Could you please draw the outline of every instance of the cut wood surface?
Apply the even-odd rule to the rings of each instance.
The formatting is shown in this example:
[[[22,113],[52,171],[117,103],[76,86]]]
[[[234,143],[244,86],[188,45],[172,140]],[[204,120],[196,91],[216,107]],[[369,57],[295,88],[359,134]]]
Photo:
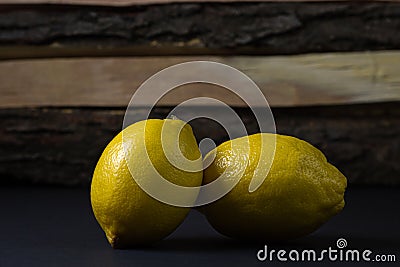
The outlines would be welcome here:
[[[0,168],[1,184],[28,184],[89,185],[95,165],[107,143],[122,129],[122,123],[125,110],[121,108],[21,108],[17,109],[0,109]],[[328,160],[346,175],[350,184],[400,185],[400,167],[399,163],[400,153],[400,102],[390,103],[336,106],[283,108],[272,108],[278,133],[296,136],[309,142],[323,151]],[[218,144],[229,139],[225,130],[208,119],[197,119],[190,122],[198,142],[207,137],[213,139]],[[249,134],[259,132],[257,122],[249,109],[237,108],[235,110],[245,125]],[[171,110],[171,107],[154,108],[150,118],[165,118]],[[191,107],[186,110],[190,116],[201,114],[197,108]],[[226,118],[231,125],[238,125],[233,118]],[[142,114],[146,110],[138,108],[135,114]]]
[[[80,106],[126,107],[135,91],[143,82],[157,72],[174,64],[195,60],[209,60],[224,63],[242,71],[255,81],[272,106],[288,106],[330,104],[344,104],[400,100],[400,52],[377,52],[330,54],[319,54],[299,56],[277,56],[273,57],[263,56],[254,57],[244,56],[220,57],[143,57],[121,58],[84,58],[25,60],[0,61],[0,107]],[[245,106],[244,102],[232,93],[223,88],[205,84],[193,84],[180,87],[163,97],[158,105],[173,106],[193,97],[204,96],[215,98],[233,106]],[[154,92],[148,89],[142,105],[152,105],[150,98]],[[241,77],[231,77],[239,85],[243,84]],[[162,80],[155,84],[162,87]]]
[[[213,53],[280,55],[325,52],[341,52],[375,50],[393,50],[400,49],[399,31],[400,27],[400,3],[369,2],[365,3],[343,1],[326,3],[322,2],[305,3],[299,2],[283,2],[211,3],[207,2],[121,7],[80,6],[66,5],[2,5],[0,15],[0,58],[38,57],[47,55],[56,56],[59,51],[63,55],[83,56],[89,49],[89,55],[110,55],[115,48],[119,54],[123,50],[132,55],[141,55],[144,51],[145,55],[174,54],[191,54],[194,49],[198,53],[206,54]]]
[[[63,4],[86,5],[93,5],[116,6],[141,5],[148,4],[160,4],[171,3],[184,2],[188,3],[193,2],[333,2],[330,0],[257,0],[259,1],[251,0],[0,0],[0,4]],[[374,0],[377,2],[399,2],[399,0]],[[346,1],[350,2],[352,0],[335,0],[339,2]]]

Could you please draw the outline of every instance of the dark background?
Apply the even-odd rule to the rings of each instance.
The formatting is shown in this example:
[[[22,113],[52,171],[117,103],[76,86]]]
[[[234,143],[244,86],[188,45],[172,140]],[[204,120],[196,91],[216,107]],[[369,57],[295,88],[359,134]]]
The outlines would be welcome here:
[[[126,105],[106,105],[99,101],[94,105],[76,104],[66,105],[48,102],[7,101],[14,92],[0,80],[0,186],[1,219],[0,266],[92,266],[215,265],[244,266],[272,264],[256,260],[256,253],[266,245],[271,249],[311,249],[320,250],[336,246],[336,239],[345,238],[350,249],[370,249],[374,254],[396,254],[397,263],[333,262],[325,260],[324,265],[386,265],[397,266],[400,259],[400,219],[398,205],[400,201],[400,132],[399,85],[396,78],[398,51],[400,47],[400,4],[393,2],[357,2],[345,1],[318,3],[269,3],[178,3],[135,5],[125,7],[30,4],[0,4],[0,68],[3,79],[9,78],[26,90],[25,99],[34,98],[36,91],[29,88],[43,88],[43,95],[51,95],[54,88],[48,88],[33,77],[31,84],[14,73],[33,62],[52,66],[52,60],[116,59],[156,57],[160,62],[171,57],[192,56],[204,57],[217,55],[224,62],[244,56],[263,59],[275,56],[307,55],[313,53],[322,58],[326,55],[357,55],[358,59],[379,53],[393,52],[393,61],[376,62],[377,72],[365,83],[376,84],[374,94],[390,88],[391,95],[362,101],[333,98],[324,103],[304,104],[314,102],[300,97],[297,102],[271,106],[278,133],[296,136],[309,142],[324,152],[330,162],[339,168],[348,178],[348,189],[345,195],[346,205],[343,211],[310,236],[283,243],[244,243],[223,237],[213,230],[201,213],[193,210],[185,221],[170,237],[150,247],[125,250],[112,250],[91,211],[89,194],[91,177],[98,158],[109,141],[121,130]],[[203,118],[191,122],[198,142],[207,136],[218,144],[228,139],[226,131],[220,126]],[[245,124],[249,134],[259,132],[258,126],[249,108],[241,106],[232,106]],[[165,118],[173,106],[160,104],[153,109],[151,118]],[[27,69],[33,75],[43,75],[51,81],[51,73],[39,73]],[[305,262],[292,264],[309,266],[322,264]],[[378,82],[392,81],[387,89]],[[93,83],[93,98],[100,96]],[[186,112],[196,114],[196,108],[192,107]],[[353,67],[350,59],[347,67],[350,72]],[[117,90],[111,94],[121,98]],[[310,81],[317,79],[310,73]],[[137,108],[138,115],[145,109]],[[63,98],[69,92],[62,92]]]

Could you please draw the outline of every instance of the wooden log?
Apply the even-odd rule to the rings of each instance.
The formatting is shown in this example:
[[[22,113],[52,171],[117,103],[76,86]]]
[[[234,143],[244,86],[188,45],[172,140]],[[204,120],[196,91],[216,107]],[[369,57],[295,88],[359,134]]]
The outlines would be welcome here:
[[[231,57],[158,57],[57,59],[0,61],[0,107],[12,107],[71,106],[93,106],[110,107],[127,106],[131,97],[140,84],[157,72],[171,65],[192,60],[210,60],[230,65],[244,72],[256,82],[272,106],[289,106],[331,104],[348,104],[355,103],[400,100],[400,51],[390,52],[323,54],[296,56],[270,57],[266,56],[254,57],[237,56]],[[245,106],[244,102],[220,87],[202,84],[179,87],[160,101],[159,105],[174,106],[192,97],[203,96],[213,97],[233,106]],[[144,101],[142,105],[152,105],[153,103]],[[238,79],[236,84],[241,84],[240,77],[231,77]],[[150,90],[147,95],[153,95]]]
[[[254,0],[197,0],[0,0],[0,4],[62,4],[85,5],[124,6],[136,5],[157,4],[179,3],[180,2],[186,3],[201,2],[239,2],[255,2]],[[331,2],[331,0],[284,0],[284,2]],[[257,2],[282,2],[282,0],[258,0]],[[399,2],[399,0],[373,0],[376,2]],[[352,1],[350,0],[336,0],[337,2],[346,1]]]
[[[97,160],[105,146],[122,127],[124,110],[120,108],[101,109],[97,108],[22,108],[18,109],[0,109],[0,148],[0,184],[29,184],[88,185]],[[398,162],[400,155],[400,115],[399,102],[390,103],[336,106],[273,108],[278,133],[296,136],[312,143],[325,153],[329,161],[337,166],[348,178],[350,184],[400,185],[400,168]],[[212,138],[218,144],[228,139],[225,130],[205,119],[198,119],[191,122],[195,134],[198,140],[208,137]],[[258,132],[258,126],[249,109],[236,107],[236,111],[245,123],[249,134]],[[164,118],[172,108],[161,107],[153,110],[151,118]],[[187,113],[198,114],[195,107],[187,109]]]
[[[331,3],[302,3],[296,2],[274,3],[269,2],[233,3],[183,3],[122,7],[73,6],[65,5],[2,5],[0,15],[0,58],[21,57],[17,52],[21,52],[24,57],[41,56],[34,54],[42,47],[51,47],[50,53],[76,53],[82,55],[78,50],[67,50],[72,47],[91,51],[91,55],[111,54],[111,48],[125,49],[132,55],[138,55],[145,50],[147,54],[162,54],[166,48],[169,53],[184,54],[192,53],[193,49],[204,49],[203,53],[278,54],[293,54],[317,52],[329,52],[400,49],[400,40],[397,36],[400,25],[400,3],[369,2],[362,4],[348,1]],[[15,45],[22,46],[17,51]]]

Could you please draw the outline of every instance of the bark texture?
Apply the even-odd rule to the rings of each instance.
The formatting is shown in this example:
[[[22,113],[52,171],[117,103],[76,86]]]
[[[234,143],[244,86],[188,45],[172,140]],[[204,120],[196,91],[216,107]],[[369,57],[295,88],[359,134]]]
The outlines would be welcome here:
[[[72,108],[21,108],[19,109],[0,109],[0,168],[1,184],[29,184],[88,185],[96,163],[102,151],[115,134],[121,130],[124,113],[122,108]],[[278,133],[296,136],[309,142],[322,150],[330,161],[344,173],[352,184],[383,184],[400,185],[400,115],[399,102],[392,103],[339,106],[291,108],[273,108]],[[208,136],[218,144],[229,139],[223,127],[204,119],[197,119],[191,123],[198,141]],[[250,134],[258,132],[258,126],[250,110],[245,108],[236,109]],[[172,108],[160,108],[153,109],[152,118],[164,118]],[[192,108],[186,112],[196,114],[196,110]],[[137,115],[144,111],[139,109]]]
[[[0,45],[26,45],[58,47],[92,47],[94,50],[84,52],[103,51],[110,53],[106,48],[136,47],[146,47],[146,49],[129,50],[116,53],[139,53],[156,54],[165,47],[173,48],[172,53],[196,53],[189,48],[203,49],[204,53],[220,52],[268,54],[291,54],[315,52],[400,49],[399,31],[400,27],[400,3],[371,2],[362,4],[355,2],[305,3],[185,3],[165,4],[125,7],[111,7],[47,5],[3,5],[0,14]],[[68,51],[68,56],[75,52]],[[31,47],[24,50],[35,49]]]

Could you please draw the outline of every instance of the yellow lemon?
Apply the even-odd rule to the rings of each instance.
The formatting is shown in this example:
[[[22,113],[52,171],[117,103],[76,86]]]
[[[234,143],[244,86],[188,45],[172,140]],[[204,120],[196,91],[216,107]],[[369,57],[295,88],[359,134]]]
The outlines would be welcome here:
[[[306,142],[294,137],[262,133],[236,139],[223,143],[212,151],[205,157],[205,162],[214,152],[215,157],[212,163],[204,172],[204,184],[212,182],[232,166],[236,166],[241,162],[246,169],[241,177],[235,177],[238,173],[228,172],[223,179],[228,180],[240,179],[237,185],[225,196],[201,209],[212,226],[222,234],[230,237],[242,239],[275,240],[285,240],[300,237],[312,232],[333,216],[342,210],[344,206],[344,194],[347,183],[345,176],[336,168],[328,162],[322,152]],[[272,162],[270,170],[260,186],[253,192],[249,192],[249,187],[255,172],[260,173],[261,168],[268,168],[265,164],[258,165],[262,149],[274,149],[270,145],[273,141],[276,145],[275,156],[264,162]],[[271,156],[270,152],[262,155]]]
[[[191,128],[187,123],[176,119],[159,120],[153,120],[141,121],[129,126],[120,133],[107,145],[96,166],[93,176],[91,187],[91,202],[95,217],[104,231],[109,242],[114,248],[121,248],[131,246],[151,244],[164,238],[176,229],[188,213],[189,209],[168,205],[153,198],[143,191],[138,182],[151,184],[157,173],[164,179],[177,185],[189,187],[200,186],[202,181],[202,164],[201,155]],[[189,161],[186,167],[191,168],[195,167],[199,171],[189,171],[171,164],[169,158],[180,159],[182,155]],[[195,201],[197,195],[193,192],[190,196],[186,194],[186,201]],[[155,188],[162,192],[163,188]]]

